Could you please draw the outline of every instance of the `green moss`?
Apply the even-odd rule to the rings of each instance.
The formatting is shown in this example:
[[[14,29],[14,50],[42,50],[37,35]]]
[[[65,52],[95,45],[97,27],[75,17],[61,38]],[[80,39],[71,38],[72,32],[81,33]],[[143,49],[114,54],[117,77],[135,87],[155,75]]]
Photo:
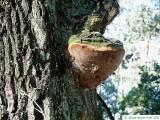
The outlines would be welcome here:
[[[92,46],[96,46],[97,48],[104,47],[108,47],[119,48],[123,48],[123,44],[118,40],[112,39],[107,39],[103,37],[100,33],[90,32],[87,30],[85,30],[80,33],[81,34],[76,35],[72,35],[69,39],[69,44],[78,43],[84,44],[88,44]]]

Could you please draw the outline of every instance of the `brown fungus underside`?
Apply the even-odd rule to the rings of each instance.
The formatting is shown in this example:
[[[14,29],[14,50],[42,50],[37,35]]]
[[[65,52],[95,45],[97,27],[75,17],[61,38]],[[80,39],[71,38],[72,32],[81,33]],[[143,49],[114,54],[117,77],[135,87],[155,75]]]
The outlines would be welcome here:
[[[73,70],[79,77],[79,82],[82,87],[90,89],[94,89],[95,88],[110,75],[115,71],[121,62],[123,58],[125,52],[123,48],[124,47],[112,47],[110,46],[98,47],[87,44],[75,43],[71,43],[68,48],[70,54],[73,59],[73,60],[72,64],[74,69]]]
[[[117,1],[110,2],[112,3],[110,4],[105,4],[105,1],[98,1],[97,6],[93,11],[91,15],[89,15],[85,25],[84,29],[80,30],[77,34],[70,36],[68,43],[69,43],[68,50],[71,57],[73,61],[72,62],[72,71],[78,75],[78,79],[81,86],[85,88],[92,89],[96,88],[96,87],[110,75],[115,71],[121,62],[123,58],[125,52],[123,48],[123,44],[120,41],[112,39],[108,39],[104,38],[102,34],[104,33],[106,26],[107,25],[111,23],[115,17],[119,12],[119,6]]]

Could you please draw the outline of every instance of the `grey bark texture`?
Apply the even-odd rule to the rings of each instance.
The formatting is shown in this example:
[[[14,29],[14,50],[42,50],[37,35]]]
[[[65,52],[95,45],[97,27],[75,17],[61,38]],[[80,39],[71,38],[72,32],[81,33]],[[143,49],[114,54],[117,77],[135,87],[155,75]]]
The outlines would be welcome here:
[[[101,118],[97,110],[96,90],[91,90],[89,91],[84,89],[79,86],[78,81],[75,76],[70,70],[71,66],[67,58],[67,43],[69,36],[82,29],[86,21],[88,15],[92,12],[96,5],[97,0],[25,0],[0,0],[0,120],[100,120]]]

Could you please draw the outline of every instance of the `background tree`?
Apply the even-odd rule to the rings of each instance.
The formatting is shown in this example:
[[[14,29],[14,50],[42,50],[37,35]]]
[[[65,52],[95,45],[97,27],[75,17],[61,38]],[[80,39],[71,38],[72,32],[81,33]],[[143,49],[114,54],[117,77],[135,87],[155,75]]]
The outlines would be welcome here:
[[[111,77],[109,80],[103,82],[103,83],[99,88],[99,93],[102,97],[108,106],[111,110],[114,117],[115,117],[116,113],[119,112],[119,103],[120,101],[118,99],[118,91],[119,78],[117,78],[114,82]],[[105,108],[104,110],[102,106],[101,105],[101,110],[103,114],[103,117],[106,119],[108,119],[108,116],[106,112],[105,113]],[[118,81],[116,81],[117,79]]]
[[[160,76],[159,73],[160,69],[160,65],[156,63],[154,63],[152,67],[144,66],[140,67],[141,71],[140,76],[141,74],[141,82],[139,83],[137,88],[133,88],[123,99],[121,103],[121,108],[125,113],[126,114],[141,114],[145,115],[148,114],[155,115],[160,113],[159,109],[160,105],[159,101],[160,99],[160,79],[159,80]],[[127,111],[127,109],[131,109]]]

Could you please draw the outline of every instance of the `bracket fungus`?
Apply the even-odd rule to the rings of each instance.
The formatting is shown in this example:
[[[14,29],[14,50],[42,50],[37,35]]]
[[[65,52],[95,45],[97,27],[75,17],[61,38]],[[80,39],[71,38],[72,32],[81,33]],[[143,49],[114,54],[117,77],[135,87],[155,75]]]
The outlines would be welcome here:
[[[94,32],[88,33],[84,32],[80,35],[74,35],[70,37],[68,50],[70,55],[73,59],[72,58],[73,71],[79,76],[78,79],[81,86],[85,88],[92,89],[96,88],[99,84],[103,81],[117,69],[123,58],[125,52],[123,46],[123,45],[120,41],[116,40],[109,40],[104,38],[100,33],[98,34]]]
[[[90,89],[94,89],[95,88],[110,75],[115,71],[121,62],[123,58],[125,52],[123,46],[123,45],[120,41],[112,39],[106,39],[101,35],[103,34],[106,27],[106,25],[110,24],[117,15],[119,12],[119,6],[117,1],[107,1],[107,3],[104,2],[106,1],[99,1],[96,8],[94,9],[92,14],[88,16],[88,19],[85,24],[84,29],[85,30],[79,31],[77,35],[72,35],[69,39],[69,43],[68,50],[70,55],[73,59],[72,64],[73,68],[72,71],[75,72],[78,77],[79,82],[82,87]]]

